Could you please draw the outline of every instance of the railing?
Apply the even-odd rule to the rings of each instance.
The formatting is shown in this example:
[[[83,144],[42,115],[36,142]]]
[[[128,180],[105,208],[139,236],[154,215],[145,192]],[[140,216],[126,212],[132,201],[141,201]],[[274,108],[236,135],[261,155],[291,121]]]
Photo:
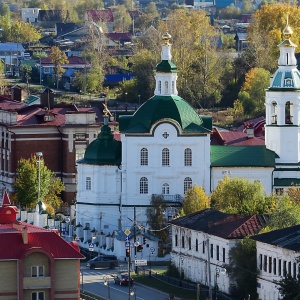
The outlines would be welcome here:
[[[38,277],[24,277],[23,280],[23,288],[25,289],[29,289],[42,288],[40,287],[47,288],[51,288],[51,277],[47,277],[42,276]]]
[[[156,197],[161,196],[165,201],[170,202],[180,202],[180,204],[183,200],[183,197],[181,195],[177,194],[173,195],[165,194],[154,194],[152,195]]]

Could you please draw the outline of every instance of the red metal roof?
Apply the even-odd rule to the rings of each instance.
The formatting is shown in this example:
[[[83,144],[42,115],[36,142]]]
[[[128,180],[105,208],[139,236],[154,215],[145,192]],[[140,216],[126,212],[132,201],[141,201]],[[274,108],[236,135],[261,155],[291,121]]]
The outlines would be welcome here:
[[[104,9],[102,10],[87,10],[86,13],[88,17],[88,20],[91,21],[95,22],[99,22],[99,21],[104,23],[107,22],[114,22],[114,19],[112,10],[108,9]]]
[[[110,39],[116,41],[130,42],[132,39],[132,35],[128,32],[123,33],[121,32],[114,32],[112,33],[106,33],[105,36]]]
[[[17,259],[22,258],[27,251],[34,249],[37,251],[40,249],[47,252],[55,259],[83,259],[84,257],[79,251],[79,249],[76,242],[69,243],[59,236],[57,232],[45,229],[22,222],[16,222],[14,224],[21,228],[21,230],[14,228],[13,224],[0,224],[0,245],[5,245],[5,247],[0,247],[0,260]],[[24,244],[22,236],[22,227],[26,227],[28,232],[28,244]]]

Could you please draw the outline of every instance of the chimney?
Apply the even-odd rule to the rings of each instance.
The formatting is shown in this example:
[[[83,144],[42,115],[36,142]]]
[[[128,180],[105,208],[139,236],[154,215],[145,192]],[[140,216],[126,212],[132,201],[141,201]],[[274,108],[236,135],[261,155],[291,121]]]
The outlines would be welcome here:
[[[254,136],[254,128],[252,127],[248,127],[246,128],[247,138],[253,138]]]
[[[27,226],[23,226],[22,229],[22,234],[23,242],[24,244],[28,244],[28,228]]]

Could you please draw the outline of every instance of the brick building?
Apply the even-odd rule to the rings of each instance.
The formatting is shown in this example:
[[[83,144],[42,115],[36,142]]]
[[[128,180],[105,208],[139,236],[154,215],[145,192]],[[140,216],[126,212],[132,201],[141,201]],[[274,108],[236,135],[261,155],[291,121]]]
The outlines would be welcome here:
[[[46,89],[46,101],[41,95],[41,105],[33,105],[29,106],[21,102],[8,99],[4,97],[0,97],[0,124],[1,144],[0,151],[1,155],[0,164],[0,176],[1,188],[5,188],[9,191],[13,191],[13,186],[15,174],[18,162],[22,158],[28,158],[38,152],[42,152],[44,160],[48,168],[56,174],[64,183],[66,188],[62,195],[63,201],[69,203],[75,199],[76,185],[76,160],[82,157],[87,146],[97,137],[102,119],[103,106],[78,108],[73,104],[68,104],[54,105],[53,96],[50,91]]]

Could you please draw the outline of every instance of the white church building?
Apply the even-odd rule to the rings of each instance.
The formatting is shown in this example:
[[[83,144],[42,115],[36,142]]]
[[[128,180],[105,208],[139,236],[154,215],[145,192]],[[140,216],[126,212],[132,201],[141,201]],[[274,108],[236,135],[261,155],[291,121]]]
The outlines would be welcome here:
[[[82,226],[85,230],[110,235],[119,230],[123,231],[132,227],[135,206],[137,224],[147,227],[146,209],[149,208],[152,195],[163,195],[168,208],[166,215],[172,217],[174,208],[179,207],[186,191],[196,184],[203,187],[206,193],[210,193],[224,176],[241,177],[254,181],[258,180],[263,184],[266,194],[274,192],[279,193],[292,184],[300,184],[300,129],[299,125],[300,97],[300,77],[295,57],[295,46],[290,39],[292,32],[288,25],[284,32],[284,41],[279,45],[280,53],[277,70],[271,79],[270,86],[267,90],[265,102],[266,109],[265,146],[210,146],[210,136],[212,132],[212,117],[198,115],[194,108],[178,95],[176,85],[178,68],[172,61],[170,40],[171,36],[167,34],[163,35],[161,61],[156,67],[156,83],[154,95],[147,101],[131,116],[121,116],[119,122],[121,141],[115,140],[108,123],[107,115],[97,139],[88,146],[83,159],[78,162],[78,181],[76,205],[76,222],[78,229]],[[78,237],[86,240],[91,233],[83,235],[82,230],[77,230]]]

